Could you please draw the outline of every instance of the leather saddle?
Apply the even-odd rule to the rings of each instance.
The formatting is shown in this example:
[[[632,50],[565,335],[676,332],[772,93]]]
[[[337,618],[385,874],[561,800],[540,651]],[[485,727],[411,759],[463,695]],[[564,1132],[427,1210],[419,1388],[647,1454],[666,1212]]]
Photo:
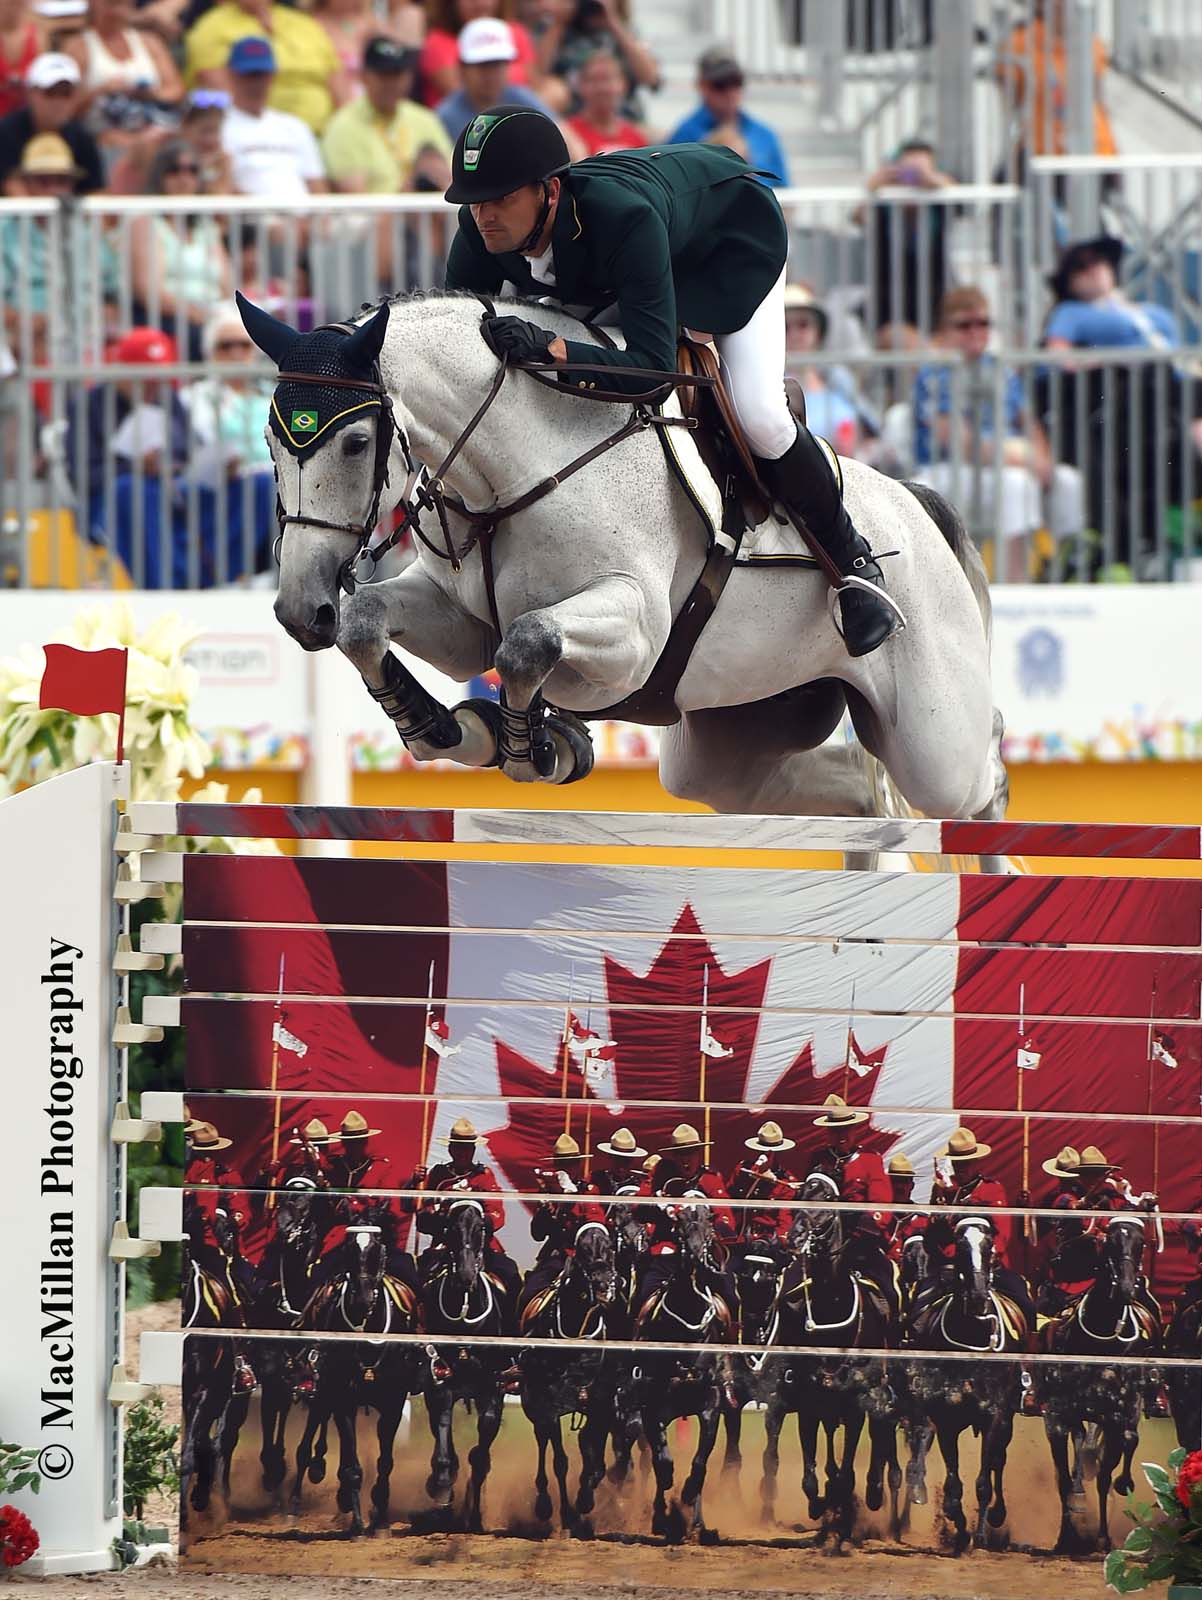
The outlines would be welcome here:
[[[678,391],[683,414],[697,422],[695,440],[704,463],[720,488],[724,509],[723,523],[725,532],[739,535],[763,522],[770,513],[773,498],[760,480],[757,464],[726,387],[720,360],[713,345],[684,335],[678,341],[677,369],[683,374],[702,376],[714,380],[712,386],[681,386]],[[802,426],[806,422],[805,394],[795,378],[786,378],[785,387],[790,411]],[[742,522],[737,528],[731,525],[736,518]]]

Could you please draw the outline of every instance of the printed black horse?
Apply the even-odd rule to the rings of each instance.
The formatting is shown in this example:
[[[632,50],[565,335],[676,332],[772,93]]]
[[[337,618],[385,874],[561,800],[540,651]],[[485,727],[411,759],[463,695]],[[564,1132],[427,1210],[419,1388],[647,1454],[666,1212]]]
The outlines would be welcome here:
[[[1146,1237],[1139,1219],[1119,1213],[1108,1223],[1093,1285],[1044,1329],[1044,1348],[1053,1355],[1113,1357],[1106,1363],[1055,1363],[1040,1367],[1038,1389],[1043,1403],[1045,1427],[1056,1470],[1062,1510],[1058,1552],[1077,1552],[1083,1543],[1074,1526],[1070,1507],[1073,1483],[1069,1462],[1069,1439],[1092,1427],[1100,1439],[1096,1478],[1099,1516],[1098,1544],[1109,1550],[1108,1500],[1112,1481],[1116,1494],[1127,1495],[1133,1486],[1131,1466],[1137,1444],[1141,1402],[1148,1375],[1138,1358],[1155,1355],[1161,1344],[1160,1316],[1141,1292],[1141,1264]]]
[[[678,1542],[690,1526],[707,1543],[717,1536],[703,1523],[702,1496],[709,1458],[715,1445],[721,1414],[726,1363],[714,1347],[728,1342],[732,1320],[733,1290],[717,1259],[712,1213],[707,1206],[686,1202],[674,1209],[673,1226],[675,1248],[673,1253],[648,1257],[639,1292],[634,1339],[683,1345],[679,1352],[651,1351],[641,1354],[617,1394],[619,1433],[628,1438],[639,1424],[651,1450],[656,1484],[651,1531]],[[674,1465],[666,1436],[670,1421],[692,1415],[698,1419],[699,1439],[680,1498],[681,1505],[667,1504],[674,1476]]]
[[[1165,1351],[1168,1356],[1190,1360],[1193,1365],[1166,1368],[1166,1381],[1178,1444],[1190,1452],[1202,1449],[1202,1275],[1183,1292],[1166,1334]]]
[[[779,1345],[835,1347],[840,1354],[812,1357],[785,1355],[773,1360],[777,1380],[768,1403],[762,1489],[765,1518],[774,1517],[779,1463],[779,1437],[787,1416],[796,1414],[803,1455],[803,1485],[810,1517],[820,1523],[820,1541],[833,1534],[839,1543],[850,1537],[854,1527],[855,1503],[854,1461],[864,1424],[868,1420],[872,1445],[865,1498],[872,1511],[883,1505],[885,1467],[889,1467],[895,1524],[900,1477],[895,1444],[895,1399],[879,1361],[855,1356],[856,1349],[891,1347],[896,1332],[890,1310],[880,1287],[845,1263],[842,1213],[831,1207],[840,1195],[833,1178],[823,1172],[808,1176],[797,1197],[808,1204],[798,1212],[787,1239],[792,1259],[780,1287]],[[819,1492],[817,1466],[819,1429],[826,1439],[825,1489]]]
[[[313,1295],[305,1314],[305,1326],[317,1332],[357,1333],[363,1339],[326,1341],[320,1350],[317,1383],[298,1450],[291,1508],[294,1515],[300,1514],[303,1481],[312,1459],[314,1442],[332,1419],[340,1439],[337,1507],[349,1517],[348,1532],[354,1536],[364,1531],[361,1503],[362,1470],[358,1454],[357,1423],[359,1408],[372,1408],[377,1414],[378,1465],[372,1493],[372,1530],[387,1527],[390,1521],[390,1488],[394,1443],[416,1370],[415,1346],[388,1340],[388,1334],[413,1334],[418,1328],[418,1308],[412,1287],[389,1272],[381,1216],[388,1209],[386,1201],[377,1211],[367,1210],[349,1226],[332,1272]]]
[[[589,1537],[596,1490],[605,1472],[605,1446],[614,1423],[614,1401],[621,1358],[603,1351],[604,1341],[629,1334],[629,1314],[618,1296],[614,1244],[607,1225],[592,1219],[579,1225],[572,1254],[558,1278],[519,1308],[519,1332],[528,1338],[547,1342],[548,1347],[528,1346],[522,1351],[520,1392],[523,1408],[534,1429],[538,1452],[535,1515],[542,1522],[550,1520],[552,1509],[546,1463],[548,1446],[558,1487],[562,1526],[581,1537]],[[563,1439],[561,1419],[568,1414],[583,1418],[579,1433],[581,1471],[575,1505],[568,1492],[568,1458]],[[553,1343],[567,1339],[595,1341],[598,1350],[554,1351]]]
[[[464,1503],[464,1523],[468,1531],[482,1531],[481,1492],[491,1464],[491,1448],[501,1425],[503,1374],[510,1361],[509,1353],[496,1346],[454,1345],[455,1338],[502,1336],[510,1332],[513,1312],[503,1281],[488,1269],[488,1231],[483,1205],[473,1197],[455,1197],[449,1202],[434,1268],[423,1258],[426,1275],[422,1296],[422,1325],[432,1337],[423,1362],[421,1382],[434,1444],[426,1490],[437,1505],[450,1508],[459,1465],[453,1438],[453,1414],[456,1401],[473,1404],[477,1413],[477,1442],[468,1455],[471,1472]]]
[[[951,1283],[916,1298],[911,1315],[912,1344],[922,1350],[955,1352],[964,1359],[942,1362],[926,1360],[907,1364],[908,1413],[915,1454],[913,1481],[925,1483],[925,1455],[930,1439],[929,1420],[937,1437],[946,1472],[941,1501],[944,1515],[953,1527],[953,1549],[959,1555],[969,1544],[959,1457],[960,1437],[969,1428],[980,1437],[980,1462],[976,1480],[977,1516],[973,1537],[978,1547],[988,1543],[988,1530],[1002,1530],[1008,1517],[1002,1482],[1015,1416],[1023,1401],[1020,1363],[993,1359],[1012,1352],[1016,1357],[1028,1348],[1030,1332],[1024,1310],[994,1285],[993,1229],[986,1217],[960,1216],[955,1225]]]

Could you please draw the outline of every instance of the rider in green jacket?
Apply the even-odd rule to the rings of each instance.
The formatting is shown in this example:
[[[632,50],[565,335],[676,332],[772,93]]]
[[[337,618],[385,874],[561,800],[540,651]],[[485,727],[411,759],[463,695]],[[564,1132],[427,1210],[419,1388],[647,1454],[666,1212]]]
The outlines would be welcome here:
[[[571,165],[561,132],[544,114],[524,107],[500,106],[473,119],[456,143],[448,200],[462,206],[447,269],[447,287],[494,295],[509,281],[523,297],[549,296],[575,307],[616,305],[626,345],[619,351],[566,340],[520,316],[487,317],[485,333],[498,352],[521,359],[589,364],[596,370],[561,374],[564,385],[640,394],[648,382],[623,374],[623,367],[675,371],[678,329],[683,327],[715,335],[728,391],[766,483],[795,519],[803,521],[845,576],[839,602],[843,635],[851,656],[865,656],[888,639],[900,622],[869,544],[855,529],[843,505],[834,458],[789,412],[784,387],[784,297],[787,230],[777,199],[740,157],[726,147],[694,144],[654,147],[599,156]]]

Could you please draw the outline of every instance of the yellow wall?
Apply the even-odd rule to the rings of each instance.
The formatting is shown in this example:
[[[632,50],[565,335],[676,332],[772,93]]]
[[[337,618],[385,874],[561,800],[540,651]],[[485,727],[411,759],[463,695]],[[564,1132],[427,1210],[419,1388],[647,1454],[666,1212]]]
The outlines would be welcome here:
[[[1022,820],[1164,822],[1202,825],[1202,763],[1086,763],[1017,766],[1011,769],[1011,818]],[[701,812],[705,807],[675,800],[663,792],[653,769],[613,767],[596,770],[585,783],[564,789],[541,785],[516,786],[494,771],[415,771],[355,775],[353,798],[361,805]],[[297,775],[267,771],[227,775],[233,798],[252,785],[261,788],[266,801],[286,803],[297,800]],[[819,853],[723,851],[722,863],[733,866],[838,866],[837,858]],[[1107,863],[1105,872],[1141,875],[1202,875],[1202,865],[1179,862],[1119,863]],[[1099,864],[1086,860],[1031,860],[1033,871],[1097,874]],[[714,863],[713,853],[694,851],[658,852],[662,859],[691,864]],[[456,855],[493,858],[530,854],[513,848],[465,847]],[[648,860],[646,852],[612,851],[589,858],[613,862]],[[579,859],[578,850],[539,851],[538,859]],[[413,849],[407,855],[442,854],[438,849]]]

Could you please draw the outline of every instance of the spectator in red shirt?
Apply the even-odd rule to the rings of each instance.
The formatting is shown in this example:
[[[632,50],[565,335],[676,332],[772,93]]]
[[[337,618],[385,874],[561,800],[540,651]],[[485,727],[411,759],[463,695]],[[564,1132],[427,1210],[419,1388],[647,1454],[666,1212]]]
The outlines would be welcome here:
[[[626,80],[621,64],[611,51],[602,48],[587,58],[576,73],[575,88],[581,104],[579,112],[567,120],[567,125],[579,138],[590,156],[646,146],[649,141],[644,131],[620,114],[626,91]]]
[[[34,60],[44,49],[43,26],[24,0],[0,0],[0,116],[21,109],[26,103],[25,83],[26,75]]]
[[[427,0],[429,27],[421,52],[420,69],[423,102],[432,108],[461,87],[458,39],[465,24],[484,17],[498,17],[509,23],[518,55],[511,63],[508,81],[537,90],[539,73],[537,52],[528,30],[513,20],[513,0]]]

